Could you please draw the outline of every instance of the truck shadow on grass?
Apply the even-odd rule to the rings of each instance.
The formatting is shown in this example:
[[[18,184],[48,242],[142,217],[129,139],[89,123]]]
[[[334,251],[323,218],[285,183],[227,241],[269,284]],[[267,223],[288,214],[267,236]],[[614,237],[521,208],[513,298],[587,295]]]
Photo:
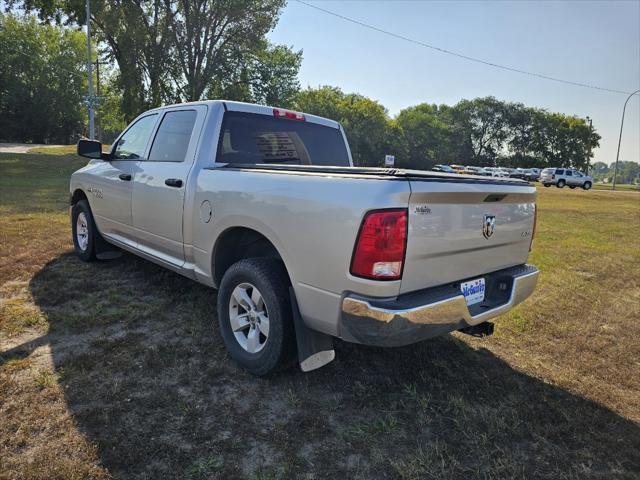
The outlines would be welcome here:
[[[30,286],[35,303],[48,318],[49,332],[36,343],[17,347],[3,357],[27,355],[37,343],[48,343],[67,404],[80,430],[97,446],[100,462],[117,478],[452,478],[633,478],[640,473],[640,427],[601,406],[516,370],[484,348],[476,351],[453,335],[398,349],[369,348],[336,341],[337,360],[325,368],[304,375],[295,367],[267,379],[257,379],[242,371],[228,358],[217,331],[215,291],[125,253],[119,260],[86,265],[69,254],[56,258],[35,275]]]

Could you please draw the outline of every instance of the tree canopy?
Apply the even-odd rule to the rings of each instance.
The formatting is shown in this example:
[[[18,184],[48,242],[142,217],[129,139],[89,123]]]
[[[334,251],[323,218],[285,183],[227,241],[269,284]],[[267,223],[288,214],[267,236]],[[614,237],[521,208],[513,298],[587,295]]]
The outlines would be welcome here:
[[[490,166],[534,167],[569,166],[586,170],[601,137],[581,118],[487,97],[459,101],[454,106],[423,103],[405,108],[392,118],[380,102],[357,93],[346,93],[334,86],[300,89],[298,74],[303,54],[289,46],[270,44],[265,36],[276,25],[284,0],[92,0],[92,24],[100,58],[108,63],[102,70],[98,125],[104,139],[111,140],[133,118],[147,109],[165,104],[212,98],[244,101],[290,108],[340,121],[346,132],[356,165],[381,166],[387,153],[395,156],[398,167],[428,169],[438,163]],[[82,100],[86,91],[85,68],[85,34],[79,30],[85,22],[85,0],[8,0],[6,4],[14,13],[19,6],[27,12],[37,12],[41,24],[29,13],[19,18],[12,13],[0,16],[0,119],[1,139],[23,141],[70,141],[85,125]]]
[[[355,164],[381,166],[386,154],[394,154],[399,167],[427,169],[438,163],[486,166],[537,167],[554,166],[570,166],[585,170],[601,137],[590,128],[584,119],[525,106],[519,103],[504,102],[492,97],[463,100],[453,106],[429,104],[425,103],[403,109],[393,120],[381,104],[358,94],[346,94],[336,87],[323,86],[316,89],[309,88],[299,93],[294,105],[298,110],[334,119],[341,122],[347,133]]]
[[[82,100],[85,89],[86,36],[80,32],[39,25],[34,18],[20,19],[10,15],[0,13],[0,107],[0,141],[23,141],[28,140],[38,143],[50,142],[69,143],[82,125],[85,110]]]
[[[257,102],[269,100],[284,104],[291,103],[294,93],[299,89],[297,74],[301,60],[301,52],[282,45],[270,45],[265,36],[276,24],[285,0],[93,0],[91,4],[91,21],[97,40],[106,47],[105,56],[116,63],[119,71],[118,86],[122,92],[121,107],[126,119],[130,120],[142,111],[162,104],[199,100],[221,95],[227,98]],[[9,4],[37,11],[41,19],[71,26],[86,24],[85,0],[8,0]]]

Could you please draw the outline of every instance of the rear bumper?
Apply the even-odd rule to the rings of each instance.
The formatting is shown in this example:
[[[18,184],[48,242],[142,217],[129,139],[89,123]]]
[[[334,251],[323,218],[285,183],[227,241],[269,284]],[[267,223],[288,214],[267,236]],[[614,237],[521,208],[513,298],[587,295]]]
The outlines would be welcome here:
[[[476,325],[507,312],[531,295],[536,285],[539,273],[538,269],[530,265],[522,265],[484,275],[486,287],[485,302],[469,307],[460,291],[460,282],[406,294],[390,300],[373,299],[354,295],[347,295],[342,302],[340,333],[344,340],[370,345],[383,346],[402,346],[464,328]]]

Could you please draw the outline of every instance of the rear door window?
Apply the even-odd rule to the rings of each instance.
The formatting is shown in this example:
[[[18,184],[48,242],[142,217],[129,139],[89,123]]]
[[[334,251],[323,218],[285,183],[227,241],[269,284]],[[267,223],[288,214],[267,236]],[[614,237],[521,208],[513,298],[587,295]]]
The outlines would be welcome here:
[[[570,170],[566,170],[566,171],[565,175],[568,176],[572,176],[572,171]]]
[[[309,122],[242,112],[225,112],[216,162],[220,163],[241,164],[284,164],[338,166],[350,166],[348,152],[340,129]]]
[[[197,114],[195,110],[181,110],[166,113],[157,131],[149,156],[149,161],[172,162],[184,162],[190,141]]]

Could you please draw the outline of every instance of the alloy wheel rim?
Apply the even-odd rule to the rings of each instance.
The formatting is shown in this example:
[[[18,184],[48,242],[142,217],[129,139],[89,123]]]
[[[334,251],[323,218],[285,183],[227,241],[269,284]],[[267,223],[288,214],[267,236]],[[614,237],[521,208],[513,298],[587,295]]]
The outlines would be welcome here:
[[[88,225],[86,216],[84,212],[79,212],[76,222],[76,237],[77,243],[79,247],[83,252],[86,251],[88,244]]]
[[[246,352],[253,354],[260,352],[264,348],[269,336],[269,320],[267,308],[261,293],[255,286],[250,283],[244,282],[235,287],[231,295],[229,302],[229,316],[231,328],[238,343]]]

